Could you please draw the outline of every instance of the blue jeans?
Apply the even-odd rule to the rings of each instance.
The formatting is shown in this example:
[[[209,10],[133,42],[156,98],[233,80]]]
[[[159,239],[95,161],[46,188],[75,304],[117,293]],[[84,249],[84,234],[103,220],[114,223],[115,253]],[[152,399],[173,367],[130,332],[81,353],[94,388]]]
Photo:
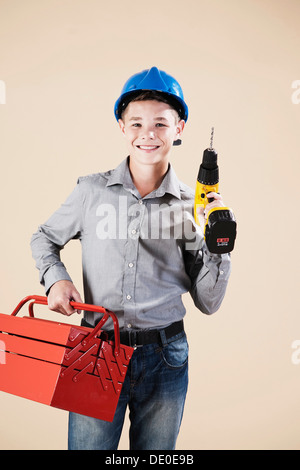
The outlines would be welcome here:
[[[130,428],[130,450],[174,450],[181,423],[188,383],[188,345],[185,332],[181,332],[163,343],[140,346],[134,351],[123,386],[113,422],[108,422],[74,413],[69,413],[69,450],[117,450],[123,426],[127,404],[129,408]]]

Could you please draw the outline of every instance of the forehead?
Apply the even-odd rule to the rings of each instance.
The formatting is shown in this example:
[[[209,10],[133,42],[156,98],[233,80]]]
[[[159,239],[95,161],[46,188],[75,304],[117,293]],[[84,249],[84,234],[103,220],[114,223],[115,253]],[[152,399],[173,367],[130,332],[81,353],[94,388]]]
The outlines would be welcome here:
[[[124,113],[124,117],[127,119],[131,119],[137,117],[142,119],[157,118],[162,117],[169,120],[176,118],[177,113],[171,106],[166,103],[154,100],[147,100],[145,101],[133,101],[129,103]]]

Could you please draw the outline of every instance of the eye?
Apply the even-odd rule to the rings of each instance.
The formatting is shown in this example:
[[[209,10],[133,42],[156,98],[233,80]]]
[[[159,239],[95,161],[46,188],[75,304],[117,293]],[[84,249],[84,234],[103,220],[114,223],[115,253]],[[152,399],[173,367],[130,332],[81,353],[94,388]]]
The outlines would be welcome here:
[[[165,127],[167,126],[162,123],[158,123],[157,122],[156,127]]]
[[[133,122],[132,127],[141,127],[141,124],[139,123],[134,123]]]

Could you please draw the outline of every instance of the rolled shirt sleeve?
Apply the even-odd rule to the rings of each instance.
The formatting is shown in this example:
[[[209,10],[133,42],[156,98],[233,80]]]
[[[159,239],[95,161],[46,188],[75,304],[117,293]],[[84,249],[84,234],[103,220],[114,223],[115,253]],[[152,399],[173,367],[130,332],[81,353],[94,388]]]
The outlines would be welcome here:
[[[206,314],[214,314],[220,307],[225,295],[229,278],[231,271],[231,259],[230,254],[225,254],[219,255],[210,253],[207,249],[204,249],[197,254],[198,259],[194,265],[202,265],[198,273],[192,280],[191,295],[196,306],[200,311]]]

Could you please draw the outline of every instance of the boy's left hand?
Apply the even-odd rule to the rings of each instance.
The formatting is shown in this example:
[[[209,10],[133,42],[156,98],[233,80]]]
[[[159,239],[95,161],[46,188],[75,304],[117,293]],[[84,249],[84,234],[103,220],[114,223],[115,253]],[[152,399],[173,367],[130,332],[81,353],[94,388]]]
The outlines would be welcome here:
[[[208,199],[212,198],[215,199],[211,202],[207,204],[205,208],[201,207],[202,206],[197,207],[197,213],[200,224],[200,226],[203,232],[204,232],[204,228],[206,223],[208,214],[211,209],[218,207],[225,207],[222,197],[219,193],[211,192],[206,195]]]

